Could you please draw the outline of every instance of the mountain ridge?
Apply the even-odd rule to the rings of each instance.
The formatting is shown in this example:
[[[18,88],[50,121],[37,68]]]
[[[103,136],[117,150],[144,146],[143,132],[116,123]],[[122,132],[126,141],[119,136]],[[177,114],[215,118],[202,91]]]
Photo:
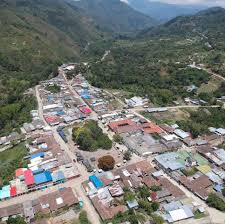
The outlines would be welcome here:
[[[121,33],[125,33],[134,32],[158,24],[155,20],[144,14],[135,10],[131,7],[124,3],[119,0],[107,0],[109,1],[101,0],[83,0],[77,1],[71,0],[67,0],[70,4],[74,5],[79,8],[83,9],[89,17],[90,16],[98,25],[103,27],[104,30],[108,30],[110,32]]]
[[[162,23],[166,22],[178,16],[185,15],[192,15],[208,7],[200,5],[187,5],[171,4],[157,1],[141,0],[126,0],[127,4],[138,11],[143,13],[154,18]]]

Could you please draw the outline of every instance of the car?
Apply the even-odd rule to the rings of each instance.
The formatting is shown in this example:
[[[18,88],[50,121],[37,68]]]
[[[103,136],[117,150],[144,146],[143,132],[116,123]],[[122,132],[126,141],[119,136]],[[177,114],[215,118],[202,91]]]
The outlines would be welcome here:
[[[77,160],[73,159],[73,162],[76,163],[76,161]]]

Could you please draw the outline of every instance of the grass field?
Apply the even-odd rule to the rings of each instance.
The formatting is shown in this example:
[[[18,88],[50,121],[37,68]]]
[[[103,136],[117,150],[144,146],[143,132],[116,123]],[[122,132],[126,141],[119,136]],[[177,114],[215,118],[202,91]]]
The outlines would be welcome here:
[[[206,92],[207,93],[211,93],[217,90],[221,84],[221,80],[215,77],[211,77],[210,81],[206,84],[202,84],[200,88],[198,89],[198,93]]]
[[[16,169],[22,167],[26,167],[27,163],[26,162],[23,158],[27,155],[27,150],[24,144],[20,144],[10,149],[8,149],[2,152],[0,152],[0,185],[6,185],[13,177]]]

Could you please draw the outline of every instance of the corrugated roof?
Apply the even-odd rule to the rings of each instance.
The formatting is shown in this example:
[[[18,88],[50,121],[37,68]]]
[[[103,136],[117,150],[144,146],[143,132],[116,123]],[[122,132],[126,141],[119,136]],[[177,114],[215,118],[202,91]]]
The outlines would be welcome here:
[[[47,171],[40,173],[34,176],[35,184],[37,185],[49,182],[53,181],[52,180],[51,172]]]
[[[10,188],[10,196],[13,197],[17,195],[17,190],[15,186],[14,186]]]
[[[94,184],[96,188],[100,188],[103,187],[103,183],[102,182],[97,176],[93,175],[89,177],[89,181],[90,181]]]
[[[33,174],[31,170],[27,170],[25,171],[24,172],[25,182],[27,186],[33,185],[34,183],[34,179]]]
[[[39,157],[44,157],[45,153],[44,152],[41,152],[31,155],[31,159],[33,159]]]

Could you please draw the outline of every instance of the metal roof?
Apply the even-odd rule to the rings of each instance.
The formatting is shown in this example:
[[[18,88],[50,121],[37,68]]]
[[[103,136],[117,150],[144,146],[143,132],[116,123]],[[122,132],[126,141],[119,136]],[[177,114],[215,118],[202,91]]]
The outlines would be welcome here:
[[[45,183],[52,181],[52,179],[51,172],[47,171],[40,173],[36,175],[34,175],[35,184],[37,185]]]

